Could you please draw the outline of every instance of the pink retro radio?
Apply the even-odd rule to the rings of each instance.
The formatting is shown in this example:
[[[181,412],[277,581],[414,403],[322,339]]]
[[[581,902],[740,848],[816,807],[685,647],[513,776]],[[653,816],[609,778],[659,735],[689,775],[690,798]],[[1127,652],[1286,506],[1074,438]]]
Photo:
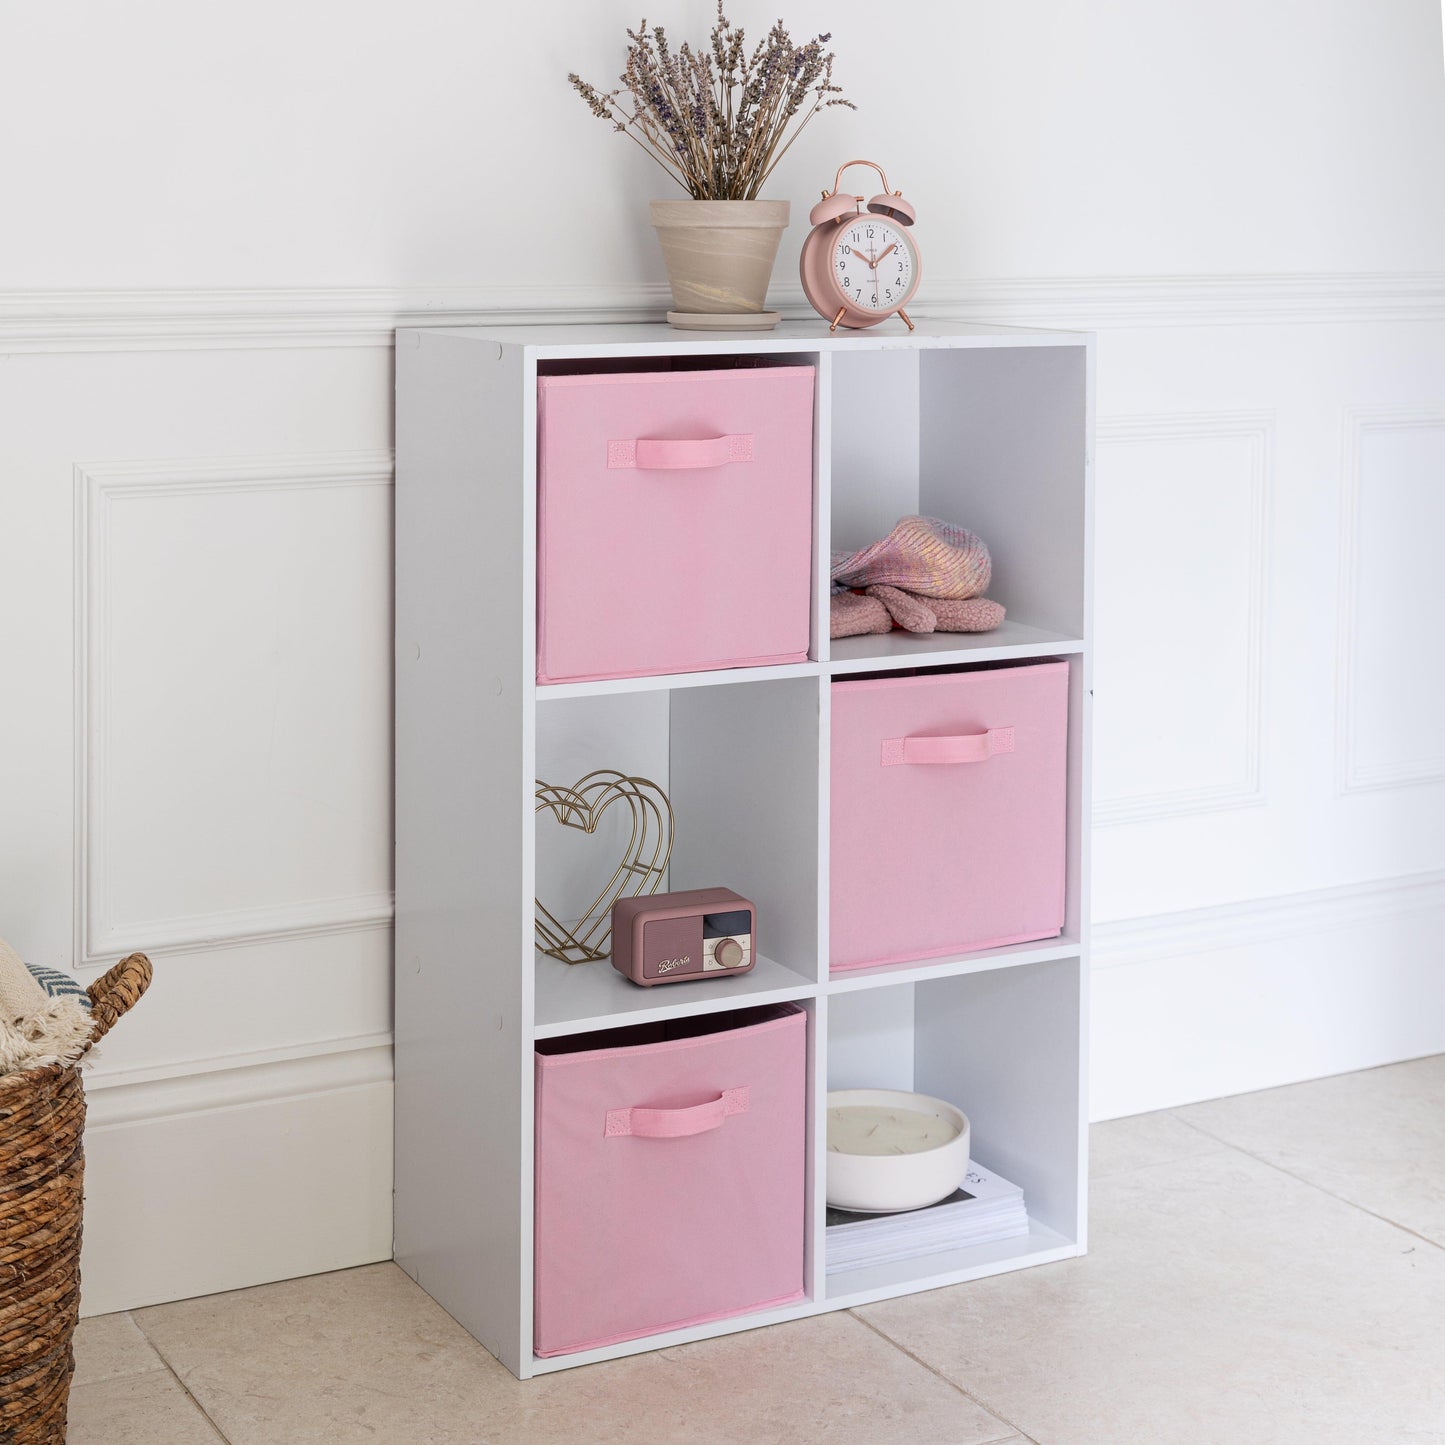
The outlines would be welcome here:
[[[727,888],[712,888],[619,899],[612,908],[612,960],[614,968],[633,982],[642,986],[749,972],[755,964],[755,910],[752,903]]]

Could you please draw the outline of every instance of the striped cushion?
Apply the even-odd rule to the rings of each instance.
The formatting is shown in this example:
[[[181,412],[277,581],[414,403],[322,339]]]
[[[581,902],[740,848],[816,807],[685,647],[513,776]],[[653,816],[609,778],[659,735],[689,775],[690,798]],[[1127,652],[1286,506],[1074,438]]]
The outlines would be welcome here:
[[[91,1008],[91,1000],[87,992],[77,981],[67,974],[55,969],[27,962],[26,968],[50,997],[77,996],[86,1009]]]

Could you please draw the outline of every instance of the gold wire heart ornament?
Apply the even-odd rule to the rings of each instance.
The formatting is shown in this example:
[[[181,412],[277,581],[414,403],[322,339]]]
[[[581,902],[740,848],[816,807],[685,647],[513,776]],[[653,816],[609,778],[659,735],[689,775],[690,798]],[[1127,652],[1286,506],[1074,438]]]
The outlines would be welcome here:
[[[536,947],[544,954],[569,964],[603,960],[610,956],[611,914],[613,902],[622,897],[656,893],[666,871],[673,844],[674,814],[664,790],[649,780],[603,769],[588,774],[570,787],[536,782],[536,813],[548,809],[560,824],[593,835],[603,814],[618,801],[626,804],[631,816],[631,833],[620,863],[597,897],[572,929],[561,923],[539,898],[535,900]]]

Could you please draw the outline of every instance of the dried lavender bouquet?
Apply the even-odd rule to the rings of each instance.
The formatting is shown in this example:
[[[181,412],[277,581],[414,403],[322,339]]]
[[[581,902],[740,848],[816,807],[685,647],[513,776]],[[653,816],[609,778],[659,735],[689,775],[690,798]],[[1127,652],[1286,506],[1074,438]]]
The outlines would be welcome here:
[[[746,52],[743,27],[733,27],[723,13],[723,0],[718,0],[717,20],[706,48],[671,47],[664,28],[642,21],[637,31],[628,30],[627,63],[618,88],[604,93],[572,72],[567,78],[595,114],[629,136],[662,166],[696,200],[754,200],[801,130],[820,109],[839,105],[856,108],[832,81],[834,54],[823,49],[832,36],[826,33],[798,46],[779,19],[764,40]]]

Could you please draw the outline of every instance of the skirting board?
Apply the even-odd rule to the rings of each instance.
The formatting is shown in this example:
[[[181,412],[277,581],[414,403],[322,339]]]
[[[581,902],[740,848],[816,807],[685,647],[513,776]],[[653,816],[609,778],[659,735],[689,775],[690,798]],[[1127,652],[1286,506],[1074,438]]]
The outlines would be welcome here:
[[[1440,939],[1445,928],[1445,874],[1413,876],[1097,927],[1091,989],[1091,1118],[1105,1120],[1445,1052],[1445,970],[1440,969]]]
[[[96,1089],[86,1136],[86,1205],[82,1271],[82,1315],[95,1315],[389,1259],[392,1253],[392,1090],[388,1048],[365,1075],[353,1058],[337,1059],[336,1066],[309,1091],[269,1097],[265,1087],[237,1090],[239,1102],[195,1108],[174,1097],[179,1080],[126,1086],[131,1098],[118,1110]]]

